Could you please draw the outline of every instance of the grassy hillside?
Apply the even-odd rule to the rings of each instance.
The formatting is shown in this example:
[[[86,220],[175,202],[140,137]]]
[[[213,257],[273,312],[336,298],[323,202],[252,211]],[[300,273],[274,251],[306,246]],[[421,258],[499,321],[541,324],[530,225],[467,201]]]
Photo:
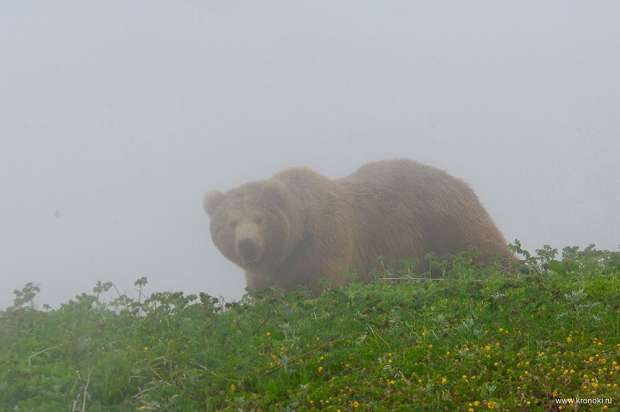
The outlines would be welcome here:
[[[266,411],[273,410],[384,411],[573,410],[556,402],[558,398],[589,398],[613,404],[581,405],[578,410],[620,410],[620,253],[566,247],[561,258],[549,247],[534,256],[526,256],[527,266],[518,274],[507,274],[499,268],[477,268],[466,253],[449,262],[436,262],[445,273],[444,280],[385,281],[381,272],[373,284],[356,283],[312,299],[302,291],[282,296],[271,290],[235,303],[224,303],[206,295],[184,295],[180,293],[155,293],[145,299],[115,295],[111,284],[98,284],[91,294],[84,294],[54,310],[34,310],[31,303],[37,290],[32,284],[17,292],[15,306],[0,314],[0,411],[212,411]],[[146,279],[138,280],[138,287],[145,287]]]

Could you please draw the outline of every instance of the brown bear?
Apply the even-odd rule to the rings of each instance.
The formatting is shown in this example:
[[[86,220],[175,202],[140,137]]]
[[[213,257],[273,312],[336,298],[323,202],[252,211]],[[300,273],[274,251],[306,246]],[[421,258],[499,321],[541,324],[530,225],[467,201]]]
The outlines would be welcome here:
[[[405,159],[377,161],[366,165],[347,177],[331,180],[307,168],[292,168],[283,171],[266,180],[247,183],[226,193],[211,191],[205,196],[204,207],[210,218],[211,236],[217,248],[230,260],[245,269],[248,289],[253,290],[273,286],[289,291],[299,285],[307,286],[316,293],[322,289],[320,279],[326,277],[333,286],[346,283],[346,273],[350,271],[366,274],[376,265],[379,257],[387,265],[396,265],[403,259],[421,260],[429,251],[442,257],[472,247],[477,248],[482,259],[497,255],[511,257],[506,242],[470,187],[464,182],[438,169]]]

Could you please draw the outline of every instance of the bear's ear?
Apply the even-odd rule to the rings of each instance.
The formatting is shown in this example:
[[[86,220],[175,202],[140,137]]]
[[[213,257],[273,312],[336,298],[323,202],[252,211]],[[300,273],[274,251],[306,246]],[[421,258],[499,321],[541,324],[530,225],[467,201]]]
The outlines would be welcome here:
[[[224,199],[224,194],[219,191],[210,191],[205,194],[203,201],[203,206],[208,216],[212,216],[215,210],[218,206]]]

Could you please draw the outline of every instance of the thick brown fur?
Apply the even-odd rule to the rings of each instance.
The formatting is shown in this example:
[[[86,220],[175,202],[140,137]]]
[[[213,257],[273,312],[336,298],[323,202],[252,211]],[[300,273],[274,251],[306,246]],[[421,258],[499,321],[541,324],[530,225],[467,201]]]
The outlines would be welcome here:
[[[473,247],[477,248],[483,261],[495,255],[511,257],[504,239],[474,193],[466,183],[438,169],[409,160],[399,159],[369,163],[347,177],[331,180],[307,168],[289,168],[267,180],[248,183],[226,193],[210,192],[205,198],[205,208],[211,219],[211,233],[215,244],[226,257],[246,270],[246,279],[249,290],[275,286],[288,291],[301,284],[317,292],[321,290],[320,279],[327,278],[333,286],[346,283],[346,272],[353,271],[364,274],[376,266],[379,257],[388,265],[396,265],[403,259],[421,260],[429,251],[442,257]]]

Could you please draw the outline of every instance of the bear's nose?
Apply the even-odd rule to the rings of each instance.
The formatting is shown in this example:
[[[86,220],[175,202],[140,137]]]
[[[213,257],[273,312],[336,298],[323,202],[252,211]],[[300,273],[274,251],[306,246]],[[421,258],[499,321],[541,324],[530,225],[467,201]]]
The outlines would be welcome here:
[[[237,247],[240,255],[245,261],[249,263],[254,262],[257,258],[257,247],[255,243],[252,239],[249,239],[241,239],[238,243]]]

